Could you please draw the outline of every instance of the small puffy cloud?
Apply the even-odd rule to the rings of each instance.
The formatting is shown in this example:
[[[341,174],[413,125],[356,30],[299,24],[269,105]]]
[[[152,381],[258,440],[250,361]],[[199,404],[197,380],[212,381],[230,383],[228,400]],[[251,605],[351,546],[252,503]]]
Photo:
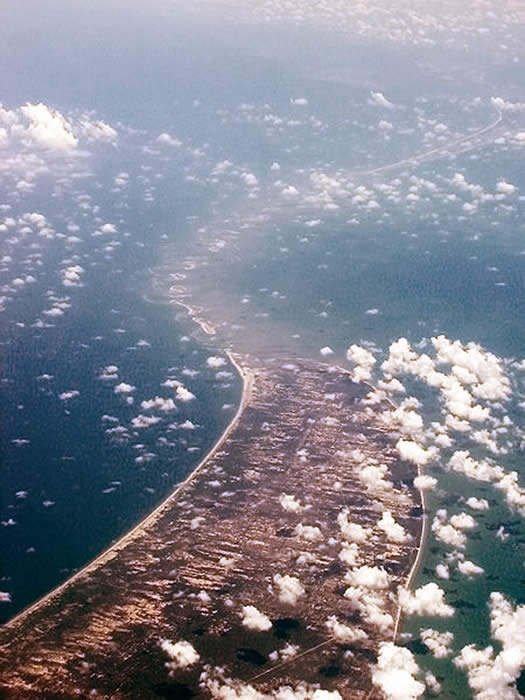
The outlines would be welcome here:
[[[421,639],[435,658],[447,658],[452,652],[450,647],[453,641],[454,637],[453,633],[448,631],[444,632],[440,632],[431,628],[421,629],[420,633]]]
[[[497,192],[504,195],[511,195],[515,193],[517,189],[516,186],[504,180],[500,180],[497,184],[496,189]]]
[[[472,645],[465,646],[454,662],[457,666],[467,672],[469,685],[473,692],[475,700],[517,700],[520,696],[516,690],[515,683],[525,665],[525,638],[523,634],[525,623],[525,604],[514,609],[509,601],[500,592],[492,592],[489,601],[491,635],[501,646],[501,651],[496,654],[493,647],[489,646],[481,650]]]
[[[473,497],[469,497],[465,502],[467,506],[475,510],[483,511],[489,509],[489,504],[487,500],[482,498]]]
[[[295,106],[307,106],[309,103],[308,99],[307,99],[303,97],[299,97],[295,98],[290,98],[290,104],[294,105]]]
[[[308,228],[313,228],[318,226],[322,223],[322,219],[310,219],[306,221],[305,220],[304,225]]]
[[[385,511],[377,524],[378,528],[385,532],[389,540],[396,543],[401,543],[406,542],[411,539],[411,538],[404,528],[395,521],[390,511]]]
[[[245,172],[241,174],[241,178],[244,180],[245,184],[249,187],[256,187],[258,184],[258,180],[256,176],[252,173],[248,172]]]
[[[500,480],[505,474],[504,470],[499,466],[491,464],[488,460],[482,460],[478,461],[473,459],[467,450],[458,450],[453,454],[448,463],[450,468],[455,471],[463,473],[470,478],[479,481],[492,482]]]
[[[299,646],[288,643],[285,646],[278,650],[273,651],[269,655],[270,660],[274,663],[278,661],[287,661],[295,657],[300,650]]]
[[[80,265],[72,265],[62,270],[62,284],[67,287],[79,286],[81,282],[81,276],[84,270]]]
[[[221,367],[227,364],[226,360],[222,357],[211,356],[207,358],[207,365],[212,368],[216,369]]]
[[[470,193],[474,197],[481,197],[484,193],[483,187],[469,182],[467,180],[463,174],[456,172],[450,181],[455,187],[464,192]],[[477,208],[477,202],[475,202],[466,208],[464,204],[462,208],[466,211],[470,211],[470,206],[474,212]]]
[[[216,176],[217,175],[222,175],[224,174],[233,167],[233,163],[228,160],[219,161],[215,166],[212,171],[212,175]]]
[[[323,357],[327,357],[334,354],[334,351],[328,346],[324,346],[324,347],[320,349],[320,353]]]
[[[123,382],[120,383],[114,387],[114,393],[117,394],[127,394],[131,393],[135,391],[136,387],[130,384]]]
[[[525,111],[525,103],[514,103],[506,100],[500,97],[493,97],[489,100],[494,108],[502,112],[506,111],[511,112],[516,112]]]
[[[180,384],[176,389],[176,399],[177,399],[183,402],[188,402],[195,399],[197,397],[193,393]]]
[[[485,570],[481,567],[468,560],[462,560],[464,561],[459,561],[457,567],[460,573],[466,576],[470,577],[483,574]]]
[[[357,382],[370,380],[373,368],[376,363],[376,359],[372,353],[367,349],[353,343],[348,349],[346,355],[347,359],[356,365],[352,373],[352,379]]]
[[[104,234],[113,234],[117,232],[116,226],[110,223],[106,223],[101,226],[100,227],[100,232]]]
[[[299,523],[294,530],[295,535],[303,539],[310,541],[317,541],[322,539],[322,534],[320,528],[316,526],[304,525],[301,523]]]
[[[385,569],[375,566],[369,566],[365,565],[357,568],[352,569],[345,574],[345,582],[351,586],[368,588],[369,589],[385,589],[389,587],[390,579],[388,574]]]
[[[396,444],[396,448],[398,451],[401,458],[411,462],[419,466],[423,466],[434,457],[434,452],[430,449],[426,450],[414,441],[410,440],[399,439]]]
[[[372,589],[361,586],[350,586],[345,590],[344,597],[350,603],[351,608],[360,612],[364,620],[373,625],[378,627],[382,632],[390,631],[393,626],[393,617],[384,609],[386,601],[385,592],[381,589]]]
[[[425,474],[417,476],[414,480],[414,487],[420,490],[429,490],[434,488],[438,484],[437,479]]]
[[[182,142],[177,138],[165,132],[160,134],[157,138],[157,143],[173,147],[178,148],[182,146]]]
[[[464,512],[462,512],[451,516],[449,520],[450,524],[454,527],[461,530],[465,530],[474,529],[477,525],[475,519],[470,515]]]
[[[241,617],[243,626],[247,627],[249,629],[259,631],[266,631],[272,628],[272,624],[270,618],[258,610],[255,606],[249,605],[242,607]]]
[[[408,649],[396,646],[393,642],[383,642],[380,647],[377,663],[373,671],[372,678],[373,684],[380,688],[387,700],[414,700],[422,696],[425,691],[425,684],[416,679],[419,669],[413,655]]]
[[[366,484],[367,488],[372,490],[380,488],[389,490],[393,488],[393,483],[385,478],[388,473],[388,468],[386,464],[375,465],[371,464],[363,467],[359,472],[358,476],[361,481]]]
[[[114,427],[109,428],[104,431],[107,436],[117,443],[126,443],[129,439],[129,433],[127,429],[123,426],[118,425]]]
[[[58,398],[62,401],[68,401],[80,395],[80,392],[77,390],[69,390],[71,391],[66,391],[59,394]]]
[[[442,689],[442,685],[437,679],[435,675],[430,671],[426,671],[424,680],[427,687],[431,694],[438,696],[441,694]]]
[[[334,614],[327,619],[325,624],[330,634],[341,643],[348,644],[354,643],[361,640],[366,639],[367,635],[362,629],[355,627],[351,627],[340,622]]]
[[[389,357],[382,363],[381,368],[385,374],[395,375],[404,372],[410,373],[414,364],[418,357],[417,353],[413,350],[410,344],[406,338],[402,337],[392,343],[389,348]]]
[[[435,572],[437,577],[442,579],[445,580],[449,580],[450,576],[450,573],[448,565],[441,563],[436,566]]]
[[[402,608],[406,614],[411,615],[426,616],[449,617],[454,616],[454,608],[446,603],[444,597],[444,592],[434,581],[424,585],[412,592],[404,588],[400,587],[398,591],[399,600]]]
[[[176,406],[174,402],[171,398],[166,399],[162,397],[157,396],[152,399],[141,401],[141,408],[144,410],[159,410],[163,412],[168,412],[176,410]]]
[[[76,149],[78,145],[78,141],[73,132],[71,124],[60,112],[50,109],[42,103],[32,104],[28,103],[19,109],[24,118],[24,138],[40,148],[56,151],[69,152]]]
[[[295,199],[299,196],[299,192],[295,186],[291,185],[284,187],[281,192],[281,196],[286,199]]]
[[[113,380],[117,379],[118,375],[118,366],[114,365],[109,365],[104,367],[99,376],[99,379],[104,380]]]
[[[375,92],[371,91],[370,96],[368,100],[368,104],[375,106],[392,109],[394,107],[393,103],[386,98],[382,92]]]
[[[396,409],[383,412],[381,417],[387,424],[391,424],[395,426],[399,426],[403,432],[410,435],[414,435],[418,433],[422,430],[424,424],[421,415],[413,409],[420,406],[419,402],[412,397],[404,400]]]
[[[348,349],[346,355],[347,359],[352,362],[359,365],[372,366],[376,364],[376,359],[372,353],[368,350],[356,344],[352,344]]]
[[[191,421],[187,419],[183,422],[177,425],[178,430],[179,429],[186,430],[193,430],[197,429],[197,426]]]
[[[356,566],[358,562],[359,558],[359,550],[358,545],[354,542],[348,543],[350,542],[343,541],[341,550],[339,553],[338,557],[341,562],[348,566]]]
[[[161,419],[157,416],[149,416],[141,414],[132,419],[131,423],[132,427],[138,429],[142,429],[147,428],[158,423]]]
[[[432,531],[437,539],[451,547],[455,547],[458,549],[464,549],[467,542],[467,538],[465,534],[448,523],[444,520],[436,517],[432,522]]]
[[[303,596],[305,594],[305,590],[298,578],[288,575],[275,574],[273,578],[274,583],[277,587],[279,600],[283,603],[291,605],[295,605],[299,597]]]
[[[160,646],[169,658],[171,660],[164,665],[171,670],[169,671],[174,671],[178,669],[185,669],[194,665],[199,661],[200,657],[192,644],[186,641],[182,640],[174,643],[166,639],[160,642]]]
[[[365,528],[359,524],[351,522],[348,517],[349,513],[349,509],[345,508],[337,515],[337,521],[342,535],[345,540],[358,543],[366,541],[371,531],[367,528]]]
[[[457,549],[465,549],[467,538],[462,529],[469,529],[459,526],[463,525],[467,522],[461,517],[453,516],[455,524],[451,523],[452,519],[447,520],[447,512],[444,508],[437,511],[432,523],[431,529],[435,537],[442,542]]]
[[[303,508],[300,502],[296,498],[295,496],[286,494],[280,494],[279,501],[281,506],[285,511],[290,512],[300,512]]]
[[[66,309],[70,308],[71,304],[64,300],[57,300],[51,308],[43,311],[43,315],[54,318],[62,316],[65,312]]]
[[[507,474],[499,481],[495,484],[496,488],[501,489],[505,494],[506,500],[510,507],[517,509],[524,518],[525,516],[525,490],[518,484],[518,473],[514,471]]]

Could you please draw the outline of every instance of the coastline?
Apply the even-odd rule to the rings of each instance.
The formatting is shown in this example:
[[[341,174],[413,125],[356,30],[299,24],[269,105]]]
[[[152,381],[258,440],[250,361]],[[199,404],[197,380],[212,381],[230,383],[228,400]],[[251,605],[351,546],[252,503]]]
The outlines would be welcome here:
[[[415,578],[418,572],[422,562],[424,554],[426,540],[428,535],[429,523],[427,511],[426,497],[424,489],[418,489],[421,498],[422,518],[422,524],[419,542],[416,557],[410,570],[404,587],[408,590],[412,587]],[[402,618],[402,609],[400,604],[398,604],[398,609],[395,620],[392,640],[395,644],[399,634],[399,629]],[[422,475],[422,469],[418,465],[418,476]]]
[[[225,350],[226,354],[238,373],[242,383],[242,390],[238,408],[232,419],[212,447],[191,472],[156,508],[116,541],[60,584],[43,596],[22,610],[2,625],[3,629],[13,626],[22,621],[28,615],[38,610],[46,605],[86,574],[90,573],[109,561],[140,534],[155,522],[173,502],[185,488],[187,488],[219,450],[237,425],[251,397],[255,375],[247,367],[243,366],[230,350]]]
[[[407,590],[411,588],[421,565],[424,556],[426,539],[427,540],[429,525],[425,490],[420,488],[418,491],[420,496],[422,512],[422,524],[416,556],[410,569],[404,586]],[[399,603],[397,609],[392,636],[392,642],[395,643],[398,637],[402,618],[402,609]],[[341,372],[347,375],[351,375],[350,371],[336,364],[336,368]],[[396,406],[389,397],[385,397],[385,401],[395,410]],[[421,476],[423,473],[422,467],[418,465],[417,470],[417,476]],[[362,383],[372,391],[375,388],[367,382]]]

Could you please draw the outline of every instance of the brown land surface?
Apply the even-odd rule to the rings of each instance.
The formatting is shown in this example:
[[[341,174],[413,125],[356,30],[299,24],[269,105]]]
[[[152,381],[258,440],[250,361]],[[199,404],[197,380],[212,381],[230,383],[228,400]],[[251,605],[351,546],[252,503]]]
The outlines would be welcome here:
[[[135,698],[204,698],[212,696],[199,680],[206,664],[210,676],[221,666],[226,677],[252,683],[259,691],[270,693],[280,686],[305,683],[340,692],[342,698],[367,698],[372,691],[371,668],[381,641],[392,637],[363,618],[344,595],[346,567],[339,559],[342,537],[336,516],[348,507],[350,520],[371,529],[367,540],[359,545],[362,564],[384,567],[390,575],[390,590],[383,591],[385,610],[395,618],[397,611],[396,587],[406,581],[418,548],[421,525],[417,492],[409,486],[414,475],[412,467],[400,461],[394,446],[396,437],[380,429],[371,411],[365,411],[360,402],[368,388],[354,384],[346,373],[311,362],[295,361],[294,365],[258,363],[246,357],[238,360],[244,376],[244,403],[220,444],[185,483],[127,537],[49,596],[4,626],[0,634],[0,695],[7,698],[60,698],[83,697]],[[169,671],[160,643],[163,639],[189,641],[200,655],[200,661],[186,670]],[[388,468],[395,488],[369,491],[359,477],[360,466],[355,449]],[[385,509],[413,535],[408,544],[391,544],[376,524]],[[332,614],[344,624],[365,630],[367,638],[347,645],[332,636],[325,623]],[[294,605],[280,600],[275,574],[297,576],[305,590]],[[253,605],[272,620],[272,629],[260,632],[242,626],[242,606]],[[289,643],[300,649],[290,661],[270,660],[269,655]],[[282,494],[294,495],[303,508],[295,512],[286,511],[279,502]],[[320,535],[308,540],[295,529],[300,524],[319,529]]]

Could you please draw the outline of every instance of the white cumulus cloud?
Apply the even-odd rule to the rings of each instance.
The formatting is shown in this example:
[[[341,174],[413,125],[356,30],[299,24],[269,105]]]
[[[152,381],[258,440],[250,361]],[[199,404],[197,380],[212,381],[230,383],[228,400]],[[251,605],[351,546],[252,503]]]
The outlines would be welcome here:
[[[373,671],[372,679],[374,684],[381,689],[387,700],[414,700],[422,696],[425,691],[425,684],[417,680],[416,676],[419,672],[419,668],[412,654],[408,649],[396,646],[393,642],[381,643],[377,664]]]
[[[440,632],[431,628],[424,629],[421,629],[420,634],[421,639],[428,648],[435,658],[447,658],[452,652],[451,647],[454,637],[453,633],[448,631]]]
[[[285,575],[275,574],[273,580],[278,590],[278,596],[280,601],[286,604],[295,605],[298,599],[305,594],[305,590],[298,578],[287,574]]]
[[[444,597],[444,592],[434,581],[424,585],[412,592],[404,588],[400,587],[398,591],[399,600],[403,610],[410,615],[426,616],[449,617],[454,615],[454,608],[446,603]]]
[[[388,539],[393,542],[402,543],[411,539],[409,533],[398,523],[394,519],[390,511],[384,511],[381,519],[377,523],[378,527],[386,533]]]
[[[467,672],[469,684],[474,694],[475,700],[518,700],[520,696],[514,684],[525,666],[525,637],[523,633],[525,625],[525,605],[521,605],[514,609],[509,601],[500,592],[492,592],[489,601],[491,635],[502,647],[498,654],[491,645],[481,650],[472,645],[465,646],[453,662],[460,668]]]
[[[172,671],[179,669],[185,669],[195,664],[199,661],[200,657],[192,644],[186,641],[182,640],[175,643],[166,639],[161,641],[160,645],[162,650],[166,653],[170,660],[164,665]]]
[[[249,629],[259,631],[266,631],[272,628],[272,624],[270,618],[263,613],[262,613],[254,606],[248,605],[242,607],[241,616],[243,626],[247,627]]]

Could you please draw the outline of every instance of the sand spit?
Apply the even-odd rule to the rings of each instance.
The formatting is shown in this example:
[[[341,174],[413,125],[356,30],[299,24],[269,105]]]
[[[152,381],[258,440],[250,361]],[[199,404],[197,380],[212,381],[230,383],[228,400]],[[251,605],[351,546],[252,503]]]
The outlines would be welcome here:
[[[416,557],[422,521],[417,492],[408,486],[415,471],[397,457],[395,437],[380,429],[359,403],[367,388],[354,384],[346,374],[309,361],[276,365],[230,356],[244,379],[243,399],[236,416],[213,450],[182,485],[146,520],[68,582],[8,623],[0,633],[0,691],[5,698],[64,697],[158,698],[213,698],[212,684],[202,685],[203,669],[211,677],[220,666],[224,674],[269,693],[279,687],[304,682],[340,692],[343,698],[366,698],[372,689],[370,669],[381,641],[392,638],[393,625],[381,629],[345,595],[350,568],[340,556],[344,546],[340,514],[345,510],[348,519],[366,529],[367,538],[359,544],[359,566],[378,567],[388,573],[388,584],[373,593],[381,598],[384,613],[397,617],[396,587],[405,582]],[[371,492],[363,487],[355,451],[388,466],[393,488]],[[161,640],[189,642],[199,658],[184,667],[170,662]],[[386,509],[412,536],[411,541],[393,544],[376,525]],[[352,640],[328,622],[333,616],[356,636]],[[260,615],[247,616],[245,606],[252,606]]]

